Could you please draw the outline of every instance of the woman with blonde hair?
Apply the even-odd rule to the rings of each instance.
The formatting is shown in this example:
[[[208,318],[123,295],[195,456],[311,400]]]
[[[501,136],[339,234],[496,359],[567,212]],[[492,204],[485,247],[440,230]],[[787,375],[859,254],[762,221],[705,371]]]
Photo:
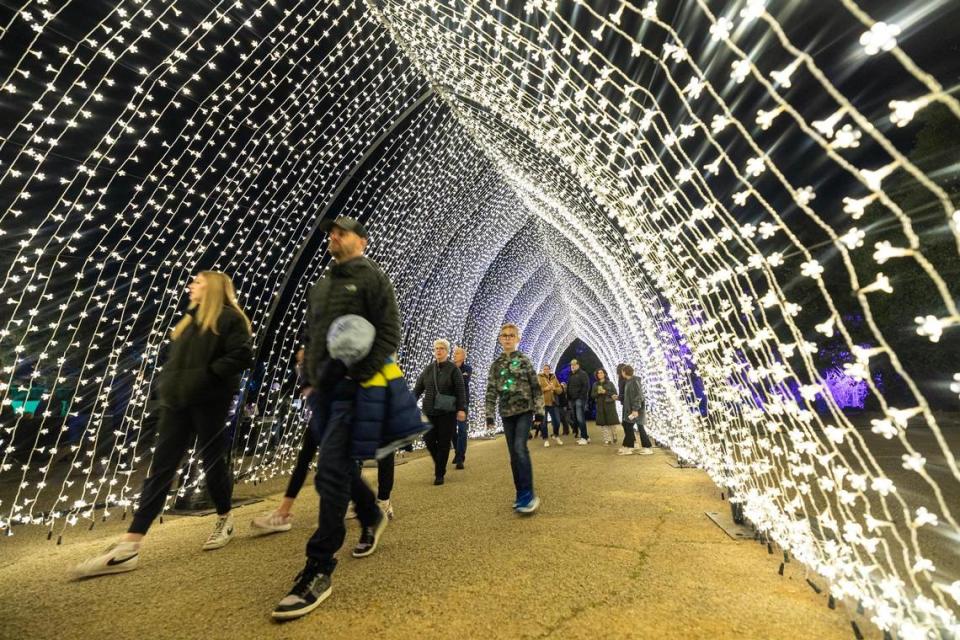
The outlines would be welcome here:
[[[157,444],[150,470],[139,496],[139,504],[127,533],[103,553],[77,566],[75,572],[78,578],[130,571],[137,567],[141,542],[155,518],[161,513],[166,497],[185,453],[196,437],[198,446],[193,455],[201,460],[207,487],[216,506],[218,518],[213,531],[202,546],[205,551],[226,546],[234,534],[231,506],[232,487],[228,471],[228,445],[224,429],[233,397],[239,388],[242,372],[253,363],[251,323],[237,302],[233,283],[225,273],[203,270],[189,285],[190,303],[186,313],[172,330],[169,353],[158,379],[160,412]]]

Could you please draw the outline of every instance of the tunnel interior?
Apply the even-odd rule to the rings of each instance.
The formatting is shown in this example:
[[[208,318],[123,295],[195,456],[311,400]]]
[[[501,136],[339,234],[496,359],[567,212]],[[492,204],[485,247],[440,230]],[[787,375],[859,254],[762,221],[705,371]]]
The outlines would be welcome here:
[[[937,47],[957,8],[934,2],[901,40],[883,24],[842,8],[745,1],[716,14],[704,3],[446,3],[403,0],[234,3],[180,1],[153,8],[137,3],[66,4],[55,10],[2,9],[4,50],[23,54],[3,59],[0,220],[3,278],[0,451],[0,530],[37,525],[55,534],[132,508],[154,444],[154,386],[192,274],[208,268],[229,273],[255,329],[256,360],[235,400],[266,418],[234,434],[233,475],[254,483],[288,473],[304,430],[291,388],[294,355],[303,340],[308,289],[330,264],[319,222],[342,213],[363,221],[372,236],[368,252],[393,281],[404,325],[398,363],[412,377],[425,367],[438,336],[467,348],[476,372],[469,414],[473,435],[486,434],[482,392],[502,322],[520,325],[524,353],[563,372],[573,356],[612,372],[620,362],[633,364],[645,390],[647,430],[679,455],[700,465],[764,533],[831,582],[837,595],[867,602],[884,628],[955,626],[960,592],[956,553],[933,564],[926,550],[960,534],[955,516],[960,470],[945,433],[956,426],[960,224],[955,163],[948,152],[960,118],[957,98],[937,82],[957,69]],[[878,437],[895,445],[892,464],[873,455]],[[897,492],[904,471],[923,492]],[[916,449],[918,432],[930,434],[930,450]]]

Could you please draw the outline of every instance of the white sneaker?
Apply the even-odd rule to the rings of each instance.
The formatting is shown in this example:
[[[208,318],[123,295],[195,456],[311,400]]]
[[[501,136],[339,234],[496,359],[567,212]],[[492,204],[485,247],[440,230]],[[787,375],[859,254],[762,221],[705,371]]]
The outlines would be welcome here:
[[[653,449],[651,448],[642,448],[641,450],[636,453],[639,455],[653,455],[654,453]]]
[[[119,573],[134,570],[138,566],[140,542],[121,542],[112,543],[102,554],[76,565],[73,572],[76,578],[86,578],[95,576]]]
[[[588,443],[589,442],[585,439],[581,438],[577,440],[577,444],[580,445],[587,445]]]
[[[610,440],[604,440],[604,446],[610,446],[611,442]]]
[[[213,531],[202,546],[202,550],[213,550],[221,548],[230,542],[235,533],[235,529],[232,514],[218,517]]]
[[[388,519],[392,520],[394,517],[394,513],[391,502],[390,500],[381,500],[377,499],[377,504],[381,511],[386,515]]]
[[[268,533],[289,531],[292,527],[293,514],[288,513],[282,514],[275,510],[273,512],[257,517],[252,520],[251,525],[256,533],[264,534]]]
[[[550,447],[550,442],[549,440],[545,440],[543,441],[543,445],[546,449],[546,447]]]
[[[562,440],[557,436],[554,436],[555,444],[559,446],[561,446],[564,444]]]
[[[352,519],[356,519],[357,515],[354,504],[352,501],[348,504],[348,508],[345,517],[346,520]]]
[[[631,448],[622,447],[618,449],[618,455],[622,455],[623,456],[628,455],[632,455],[635,451]]]

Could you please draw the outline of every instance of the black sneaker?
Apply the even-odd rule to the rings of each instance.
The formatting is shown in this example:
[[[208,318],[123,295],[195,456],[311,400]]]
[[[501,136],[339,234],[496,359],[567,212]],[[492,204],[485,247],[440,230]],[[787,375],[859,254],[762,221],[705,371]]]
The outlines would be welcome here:
[[[456,463],[456,469],[459,470],[463,470],[464,468],[464,463],[460,462]]]
[[[388,523],[388,519],[381,510],[379,513],[379,519],[376,525],[362,528],[360,539],[352,551],[352,556],[356,558],[366,557],[374,553],[377,547],[380,538]]]
[[[278,604],[271,614],[275,620],[291,620],[305,615],[313,610],[331,594],[332,590],[331,576],[321,571],[318,566],[308,561],[303,570],[297,575],[294,585],[289,593]]]
[[[436,476],[434,482],[433,481],[434,486],[444,485],[444,478],[441,476]]]

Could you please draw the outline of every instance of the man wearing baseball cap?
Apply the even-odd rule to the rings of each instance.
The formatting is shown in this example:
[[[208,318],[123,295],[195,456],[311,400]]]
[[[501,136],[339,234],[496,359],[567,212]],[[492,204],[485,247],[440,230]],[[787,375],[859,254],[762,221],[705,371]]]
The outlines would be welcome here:
[[[331,576],[337,562],[334,555],[342,545],[346,534],[344,520],[349,501],[353,499],[361,526],[361,537],[351,554],[359,559],[374,553],[388,520],[376,503],[376,497],[360,476],[360,470],[350,454],[353,414],[358,385],[374,376],[400,345],[400,327],[398,305],[392,284],[377,264],[363,255],[368,241],[367,229],[353,217],[339,216],[318,225],[328,236],[328,247],[333,263],[309,292],[308,341],[304,362],[306,373],[316,396],[313,400],[314,410],[325,423],[315,481],[320,498],[319,526],[307,544],[307,561],[289,593],[278,604],[271,615],[278,620],[298,618],[315,609],[332,591]],[[375,338],[369,355],[348,366],[328,353],[327,336],[330,325],[338,317],[354,313],[368,320],[375,329]]]

